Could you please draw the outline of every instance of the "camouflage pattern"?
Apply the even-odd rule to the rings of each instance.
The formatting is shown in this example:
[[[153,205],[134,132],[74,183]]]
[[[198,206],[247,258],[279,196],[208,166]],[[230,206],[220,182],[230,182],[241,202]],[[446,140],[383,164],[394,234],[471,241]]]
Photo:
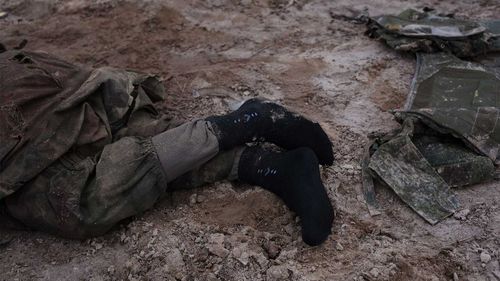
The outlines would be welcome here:
[[[495,166],[489,158],[475,153],[464,145],[460,141],[455,138],[448,138],[444,136],[439,137],[424,135],[414,137],[413,142],[422,155],[444,180],[450,187],[459,187],[471,185],[487,181],[492,180],[495,174]]]
[[[458,57],[470,57],[494,51],[500,51],[500,20],[495,20],[478,22],[456,19],[451,15],[441,15],[430,9],[425,9],[422,13],[413,9],[408,9],[395,16],[393,15],[386,15],[370,18],[368,21],[368,28],[367,33],[370,37],[383,40],[387,45],[396,50],[403,51],[432,53],[442,51],[452,53]]]
[[[410,138],[413,133],[413,123],[416,120],[410,119],[406,119],[400,134],[394,138],[380,146],[372,156],[368,167],[381,178],[386,184],[392,188],[399,197],[420,215],[430,223],[434,224],[454,213],[458,207],[458,203],[449,186],[437,173],[434,169],[414,145]]]
[[[450,133],[460,138],[477,151],[499,164],[500,158],[500,101],[499,97],[500,81],[500,68],[490,68],[480,64],[462,61],[451,55],[443,53],[436,54],[417,54],[417,70],[406,106],[405,111],[399,114],[398,118],[403,119],[407,116],[415,116],[439,130]]]
[[[161,100],[165,94],[162,84],[154,77],[111,68],[91,69],[70,64],[47,54],[21,51],[8,51],[0,54],[0,128],[1,132],[0,165],[0,200],[19,189],[66,153],[73,150],[83,157],[93,158],[106,146],[121,136],[157,133],[166,130],[170,125],[169,120],[158,114],[153,106],[153,102]],[[125,126],[128,122],[135,124],[138,120],[148,121],[133,127]]]
[[[152,103],[164,99],[165,92],[161,83],[156,77],[112,68],[91,69],[71,64],[47,54],[21,51],[0,52],[0,147],[0,206],[4,205],[8,213],[26,226],[71,238],[83,238],[102,234],[123,219],[140,213],[150,208],[164,195],[167,188],[167,178],[150,137],[183,124],[157,112]],[[220,155],[183,176],[179,180],[168,184],[174,189],[188,188],[234,176],[234,167],[239,150],[233,150]]]
[[[370,157],[370,149],[373,145],[370,145],[365,148],[365,153],[362,162],[362,191],[368,211],[369,211],[370,216],[380,215],[379,206],[378,202],[376,199],[375,186],[374,177],[374,173],[369,169]]]
[[[26,225],[36,229],[70,238],[83,238],[103,234],[119,221],[126,218],[140,213],[152,207],[157,200],[164,194],[166,187],[163,171],[155,158],[156,155],[150,142],[132,137],[125,137],[105,148],[98,161],[88,157],[83,158],[76,154],[70,153],[65,154],[15,193],[5,198],[6,206],[9,214]]]
[[[452,55],[444,53],[430,54],[418,54],[417,55],[417,69],[406,105],[404,110],[395,112],[396,119],[403,124],[401,130],[396,134],[386,136],[377,140],[371,147],[371,155],[368,168],[379,178],[393,189],[409,206],[430,223],[434,224],[450,215],[458,208],[458,204],[450,187],[460,187],[493,180],[500,157],[500,101],[499,97],[500,79],[498,64],[495,59],[486,65],[462,61]]]

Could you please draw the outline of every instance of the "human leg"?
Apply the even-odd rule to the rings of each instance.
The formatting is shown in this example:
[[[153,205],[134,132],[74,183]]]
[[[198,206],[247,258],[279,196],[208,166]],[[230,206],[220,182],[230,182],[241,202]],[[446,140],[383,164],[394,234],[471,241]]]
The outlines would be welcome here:
[[[301,148],[281,153],[271,151],[258,147],[251,147],[244,150],[238,165],[238,177],[241,181],[259,186],[275,194],[284,201],[287,206],[299,216],[301,220],[302,234],[303,241],[312,246],[321,244],[328,236],[331,232],[331,228],[334,216],[334,211],[322,182],[317,158],[312,150],[308,148]]]
[[[218,138],[221,150],[229,149],[239,145],[252,142],[259,141],[271,142],[284,149],[293,149],[301,147],[308,147],[314,152],[322,165],[331,165],[334,159],[333,157],[332,144],[328,137],[319,124],[312,121],[298,114],[292,112],[281,106],[274,103],[257,99],[251,99],[247,101],[237,110],[225,115],[208,117],[206,120],[211,122],[214,130]]]
[[[238,180],[238,168],[239,160],[243,151],[247,148],[245,146],[221,152],[207,162],[196,167],[168,183],[168,191],[185,190],[196,188],[223,180]]]
[[[164,173],[150,139],[145,139],[130,137],[124,137],[118,141],[106,146],[97,161],[89,157],[83,157],[71,152],[66,154],[25,185],[18,191],[5,199],[7,210],[9,214],[27,226],[39,230],[71,238],[84,238],[101,235],[121,220],[140,213],[152,207],[157,200],[166,192],[166,181]]]
[[[330,234],[334,214],[332,206],[321,180],[317,158],[309,148],[301,148],[284,152],[277,152],[268,150],[258,147],[242,147],[222,152],[207,162],[170,182],[168,191],[194,188],[226,179],[239,181],[258,186],[273,193],[283,200],[285,204],[301,218],[302,235],[304,242],[312,246],[321,244]]]

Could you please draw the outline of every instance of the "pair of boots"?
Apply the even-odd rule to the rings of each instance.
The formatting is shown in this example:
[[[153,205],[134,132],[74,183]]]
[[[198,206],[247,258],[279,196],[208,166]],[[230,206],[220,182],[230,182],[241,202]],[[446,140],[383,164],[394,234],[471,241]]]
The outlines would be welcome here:
[[[276,104],[256,99],[251,99],[243,104],[239,109],[227,115],[210,117],[205,119],[211,123],[219,142],[220,150],[228,150],[249,143],[258,141],[265,142],[270,142],[288,151],[281,153],[270,151],[257,146],[245,148],[241,156],[238,168],[238,177],[241,181],[261,187],[272,192],[281,198],[289,208],[300,217],[303,241],[311,246],[318,245],[325,241],[330,233],[334,214],[333,209],[320,177],[319,164],[326,165],[332,165],[334,160],[331,141],[318,123],[315,123]]]

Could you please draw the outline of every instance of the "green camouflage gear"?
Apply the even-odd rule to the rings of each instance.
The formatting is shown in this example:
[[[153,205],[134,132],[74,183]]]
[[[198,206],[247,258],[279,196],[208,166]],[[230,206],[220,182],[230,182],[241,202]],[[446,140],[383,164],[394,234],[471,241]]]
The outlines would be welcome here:
[[[151,136],[173,132],[169,138],[192,147],[194,142],[190,136],[210,134],[210,131],[196,132],[192,130],[208,130],[203,126],[181,126],[179,122],[158,113],[152,104],[164,98],[165,92],[161,83],[155,77],[112,68],[91,69],[70,64],[47,54],[21,51],[0,52],[0,147],[0,206],[4,205],[8,213],[27,226],[68,237],[83,238],[102,234],[123,219],[140,213],[149,208],[163,196],[167,188],[167,174],[160,161]],[[168,185],[173,189],[189,188],[234,176],[234,170],[241,148],[218,155],[205,164],[198,159],[190,159],[192,171]],[[175,159],[182,165],[189,166],[181,159]],[[182,136],[176,136],[176,131],[181,131]]]
[[[443,136],[416,135],[412,140],[415,145],[422,155],[436,171],[445,181],[450,187],[460,187],[479,183],[491,180],[495,173],[495,167],[493,163],[488,157],[479,155],[475,153],[470,149],[463,145],[460,141],[455,138]]]
[[[371,157],[367,166],[373,173],[392,188],[406,203],[431,224],[435,224],[450,215],[459,207],[450,187],[460,187],[492,180],[495,176],[495,163],[499,165],[500,155],[500,100],[498,96],[500,85],[499,67],[495,68],[495,61],[489,67],[479,64],[462,61],[451,55],[443,53],[431,54],[419,54],[417,56],[417,69],[405,110],[396,112],[395,116],[403,125],[399,133],[384,137],[371,146]],[[374,206],[373,200],[369,197],[368,204]],[[364,189],[369,190],[370,185]]]
[[[468,145],[498,164],[500,160],[500,100],[499,96],[500,82],[500,68],[490,68],[480,64],[462,61],[451,55],[443,53],[436,54],[417,54],[417,69],[405,110],[397,115],[398,119],[403,119],[407,116],[415,116],[439,131],[450,133],[459,138],[463,139]]]
[[[387,45],[396,50],[402,51],[419,52],[425,52],[429,53],[443,51],[449,52],[459,57],[470,57],[475,56],[489,52],[500,50],[500,20],[496,20],[476,22],[465,20],[456,19],[449,15],[441,15],[431,10],[427,10],[420,12],[412,9],[408,9],[396,16],[392,15],[386,15],[370,18],[368,21],[368,29],[367,33],[370,37],[383,40]]]
[[[411,139],[414,129],[414,119],[407,119],[404,124],[400,134],[394,138],[380,146],[371,157],[369,168],[381,178],[387,185],[393,189],[398,196],[420,215],[430,223],[434,224],[454,213],[458,207],[458,203],[446,182],[440,177],[436,171],[424,157],[413,143]]]
[[[93,157],[119,136],[158,133],[163,131],[169,127],[169,120],[159,116],[153,106],[153,102],[163,99],[164,93],[163,85],[154,77],[110,68],[89,69],[70,64],[47,54],[21,51],[8,51],[0,54],[0,127],[1,133],[0,138],[2,145],[0,149],[0,200],[19,189],[70,150],[76,152],[84,157]],[[146,119],[151,122],[144,122],[135,127],[125,128],[126,122],[136,123],[136,117],[141,120]]]

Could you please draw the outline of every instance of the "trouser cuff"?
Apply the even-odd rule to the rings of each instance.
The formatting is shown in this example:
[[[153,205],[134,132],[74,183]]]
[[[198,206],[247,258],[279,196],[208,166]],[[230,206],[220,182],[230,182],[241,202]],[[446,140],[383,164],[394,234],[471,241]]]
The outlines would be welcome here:
[[[167,178],[167,183],[196,167],[206,162],[215,156],[219,151],[219,143],[212,129],[210,122],[203,120],[192,121],[152,137],[152,142],[156,151]]]

